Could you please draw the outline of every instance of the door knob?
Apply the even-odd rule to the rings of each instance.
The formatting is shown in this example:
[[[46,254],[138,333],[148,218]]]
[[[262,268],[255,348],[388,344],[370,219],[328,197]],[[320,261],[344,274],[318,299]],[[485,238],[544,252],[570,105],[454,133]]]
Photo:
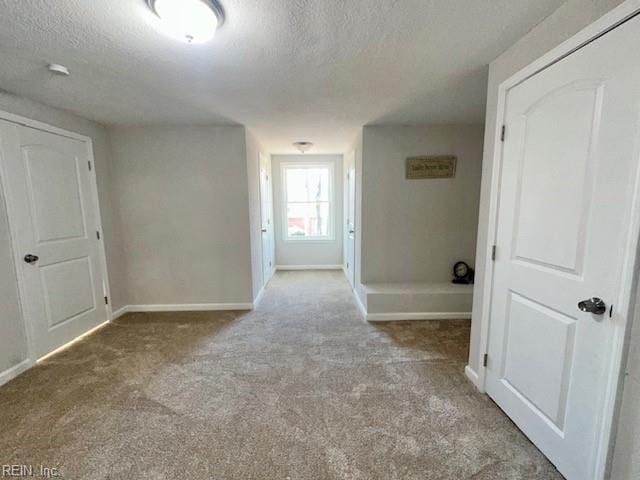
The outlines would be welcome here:
[[[38,261],[39,259],[39,257],[35,255],[31,254],[27,254],[26,256],[25,254],[24,261],[27,263],[32,264]]]
[[[261,229],[262,233],[266,233],[269,231],[266,229],[262,229],[262,231]]]
[[[604,314],[606,310],[606,306],[605,302],[601,299],[597,297],[593,297],[587,300],[584,300],[578,303],[578,307],[582,312],[586,312],[591,313],[596,315],[600,315]]]

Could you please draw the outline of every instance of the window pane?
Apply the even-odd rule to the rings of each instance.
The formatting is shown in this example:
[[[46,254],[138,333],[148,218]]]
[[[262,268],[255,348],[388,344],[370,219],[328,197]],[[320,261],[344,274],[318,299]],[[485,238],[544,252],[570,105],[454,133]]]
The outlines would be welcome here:
[[[329,234],[329,202],[309,202],[307,203],[298,203],[288,204],[287,213],[288,236],[294,238],[317,237],[327,237]]]
[[[320,201],[329,202],[329,168],[325,167],[303,168],[299,168],[291,167],[286,169],[287,200],[290,202],[307,202]]]

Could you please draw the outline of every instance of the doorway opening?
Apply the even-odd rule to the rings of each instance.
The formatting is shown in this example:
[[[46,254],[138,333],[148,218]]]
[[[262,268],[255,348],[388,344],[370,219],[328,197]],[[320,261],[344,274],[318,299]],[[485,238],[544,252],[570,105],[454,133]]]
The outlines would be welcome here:
[[[355,247],[353,242],[355,233],[355,170],[352,159],[354,155],[331,154],[323,155],[273,155],[269,158],[261,158],[261,178],[263,221],[263,246],[274,254],[271,259],[274,266],[265,277],[266,281],[275,270],[344,270],[349,281],[353,285]],[[268,259],[264,258],[263,263],[268,268]],[[271,182],[266,181],[269,171]]]

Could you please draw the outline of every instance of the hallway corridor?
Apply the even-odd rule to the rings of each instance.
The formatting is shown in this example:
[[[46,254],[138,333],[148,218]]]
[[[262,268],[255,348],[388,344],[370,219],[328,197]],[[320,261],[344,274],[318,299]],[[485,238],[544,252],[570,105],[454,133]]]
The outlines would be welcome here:
[[[0,463],[57,466],[68,479],[318,479],[407,480],[520,479],[543,480],[562,478],[548,461],[486,396],[479,394],[463,375],[469,339],[469,321],[396,322],[376,325],[364,323],[342,272],[279,272],[271,281],[257,310],[252,312],[130,313],[59,354],[52,357],[0,389]]]

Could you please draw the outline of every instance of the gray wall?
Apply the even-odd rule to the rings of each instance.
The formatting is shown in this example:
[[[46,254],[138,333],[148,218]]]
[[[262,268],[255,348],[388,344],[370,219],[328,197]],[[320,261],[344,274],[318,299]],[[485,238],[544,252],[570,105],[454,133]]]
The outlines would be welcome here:
[[[240,126],[180,126],[176,127],[146,127],[115,128],[110,131],[115,189],[121,220],[124,261],[127,267],[127,304],[132,305],[215,303],[247,303],[253,300],[251,252],[249,225],[249,202],[245,129]]]
[[[483,132],[483,126],[451,126],[415,127],[401,126],[379,126],[365,127],[363,133],[362,195],[362,243],[361,280],[363,284],[383,282],[450,282],[452,265],[459,260],[474,264],[479,201]],[[453,154],[458,157],[456,177],[451,179],[411,180],[405,179],[405,161],[408,156]]]
[[[112,305],[116,308],[124,304],[126,289],[124,285],[124,263],[122,258],[117,215],[113,206],[112,183],[109,159],[110,155],[107,132],[104,127],[66,112],[6,93],[0,92],[0,110],[12,113],[91,137],[93,141],[98,188],[110,282]],[[4,202],[0,202],[0,328],[2,333],[0,337],[0,373],[26,359],[27,355],[25,336],[25,325],[19,307],[19,300],[17,294],[17,280],[14,269]]]
[[[342,264],[343,238],[343,182],[342,178],[343,166],[343,160],[342,155],[276,155],[272,156],[272,166],[273,188],[275,237],[276,247],[276,265],[281,266],[318,265],[327,265],[334,266]],[[335,215],[335,237],[334,241],[312,242],[288,242],[284,240],[283,229],[283,197],[281,173],[281,165],[285,162],[302,163],[303,162],[334,161],[334,178],[333,182],[335,203],[334,207]]]

